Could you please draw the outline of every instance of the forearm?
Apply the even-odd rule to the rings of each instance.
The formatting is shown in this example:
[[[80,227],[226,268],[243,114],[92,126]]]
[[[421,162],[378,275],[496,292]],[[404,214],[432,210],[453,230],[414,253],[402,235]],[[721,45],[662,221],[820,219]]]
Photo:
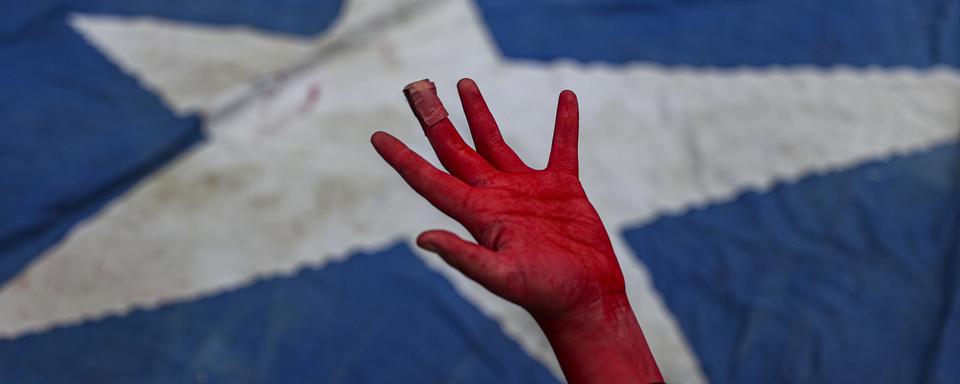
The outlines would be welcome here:
[[[606,297],[584,309],[570,313],[560,317],[536,318],[551,344],[569,383],[573,384],[588,383],[662,383],[663,379],[647,344],[641,329],[625,295],[616,295]]]

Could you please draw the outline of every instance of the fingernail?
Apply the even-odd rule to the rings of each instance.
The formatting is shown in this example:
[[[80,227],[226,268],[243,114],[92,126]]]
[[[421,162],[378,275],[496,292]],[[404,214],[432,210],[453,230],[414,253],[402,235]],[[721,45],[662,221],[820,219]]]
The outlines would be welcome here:
[[[437,249],[436,245],[431,242],[422,241],[418,243],[419,246],[424,249],[431,252],[437,252],[438,248]]]

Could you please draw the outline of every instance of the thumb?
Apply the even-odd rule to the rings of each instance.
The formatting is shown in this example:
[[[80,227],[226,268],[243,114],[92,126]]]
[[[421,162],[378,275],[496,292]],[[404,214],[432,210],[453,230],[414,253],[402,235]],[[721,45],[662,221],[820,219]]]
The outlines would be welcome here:
[[[449,231],[439,230],[430,230],[420,234],[416,241],[421,248],[436,253],[447,263],[469,277],[495,293],[499,293],[500,289],[506,282],[509,277],[510,269],[503,255],[497,253],[478,244],[464,240]]]

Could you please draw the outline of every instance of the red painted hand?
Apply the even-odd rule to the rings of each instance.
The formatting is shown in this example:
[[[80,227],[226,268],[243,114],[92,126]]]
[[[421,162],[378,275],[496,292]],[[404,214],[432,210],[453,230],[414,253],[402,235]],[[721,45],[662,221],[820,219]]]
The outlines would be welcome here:
[[[378,152],[404,179],[410,186],[441,211],[458,221],[472,234],[477,243],[468,242],[447,231],[435,230],[422,233],[417,240],[418,246],[437,253],[448,263],[496,294],[521,306],[530,312],[545,331],[570,382],[658,382],[662,380],[627,300],[622,276],[608,236],[597,213],[588,200],[579,182],[577,153],[578,113],[577,99],[573,92],[565,91],[560,94],[552,148],[548,164],[545,170],[530,169],[505,143],[474,81],[465,78],[458,83],[458,90],[477,151],[463,141],[448,118],[431,82],[425,80],[408,85],[404,91],[432,146],[449,174],[438,170],[389,134],[377,131],[371,140]]]

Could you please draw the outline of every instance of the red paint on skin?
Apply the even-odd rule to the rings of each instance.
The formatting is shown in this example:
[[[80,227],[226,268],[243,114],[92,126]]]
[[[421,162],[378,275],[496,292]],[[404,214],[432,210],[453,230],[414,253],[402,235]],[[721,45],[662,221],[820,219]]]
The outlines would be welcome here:
[[[418,245],[441,256],[446,262],[496,294],[521,306],[531,313],[546,334],[570,383],[655,383],[663,381],[625,293],[624,281],[607,233],[598,215],[586,196],[578,178],[577,142],[578,130],[578,109],[576,95],[570,91],[560,93],[552,148],[547,168],[539,171],[528,167],[505,142],[475,83],[466,78],[458,83],[458,90],[477,150],[466,144],[452,125],[432,83],[424,80],[407,85],[404,92],[428,139],[448,174],[434,167],[390,134],[376,132],[370,140],[378,152],[412,188],[437,208],[463,225],[477,242],[465,241],[449,231],[432,230],[422,233],[417,240]]]

